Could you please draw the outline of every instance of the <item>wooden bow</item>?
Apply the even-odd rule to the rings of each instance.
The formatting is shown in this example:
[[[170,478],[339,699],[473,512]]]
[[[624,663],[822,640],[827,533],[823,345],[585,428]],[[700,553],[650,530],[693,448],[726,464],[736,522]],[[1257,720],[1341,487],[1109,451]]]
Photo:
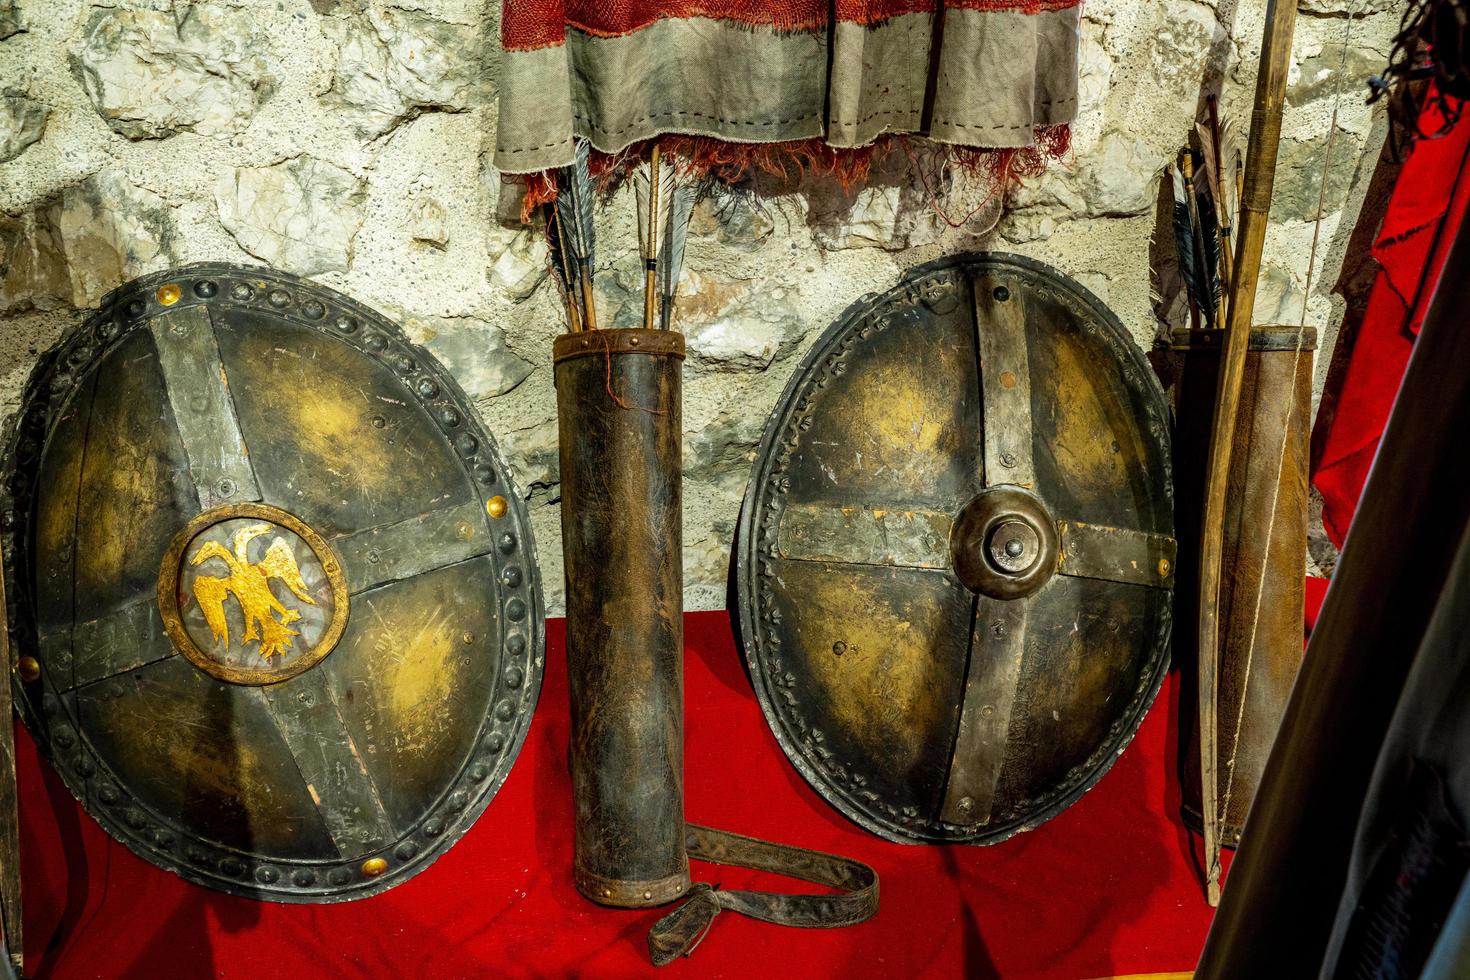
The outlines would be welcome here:
[[[1219,383],[1206,476],[1200,558],[1199,675],[1198,687],[1201,731],[1202,810],[1207,896],[1210,906],[1217,906],[1220,898],[1221,853],[1218,802],[1218,747],[1219,599],[1227,485],[1234,444],[1234,436],[1277,159],[1283,107],[1296,15],[1295,0],[1269,0],[1248,146],[1222,352]]]

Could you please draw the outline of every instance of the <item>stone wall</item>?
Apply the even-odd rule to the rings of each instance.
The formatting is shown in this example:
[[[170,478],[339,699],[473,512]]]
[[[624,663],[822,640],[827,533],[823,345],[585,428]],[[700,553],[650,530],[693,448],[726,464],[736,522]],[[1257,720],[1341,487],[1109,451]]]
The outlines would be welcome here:
[[[561,610],[558,487],[550,345],[562,319],[539,235],[520,227],[490,161],[498,70],[498,2],[482,0],[115,0],[0,0],[0,411],[11,414],[35,358],[115,285],[146,272],[203,259],[266,264],[312,277],[392,315],[454,371],[511,458],[532,510],[550,611]],[[1158,327],[1150,295],[1149,252],[1160,171],[1179,146],[1207,87],[1221,83],[1223,112],[1245,128],[1264,12],[1263,0],[1087,0],[1082,37],[1083,104],[1071,154],[1044,177],[978,207],[967,226],[952,229],[930,206],[929,189],[886,174],[855,195],[819,184],[781,197],[724,194],[701,204],[694,221],[678,316],[689,342],[686,382],[686,576],[690,608],[723,607],[728,556],[749,463],[767,415],[805,348],[857,296],[891,285],[906,268],[960,248],[987,247],[1033,255],[1080,279],[1114,310],[1145,348]],[[1362,79],[1382,66],[1400,11],[1383,0],[1303,0],[1257,320],[1294,323],[1300,317],[1328,133],[1335,129],[1308,320],[1332,333],[1334,301],[1329,294],[1360,190],[1371,173],[1384,122],[1365,105]],[[641,309],[631,194],[601,212],[600,308],[614,325],[635,324]],[[969,212],[974,191],[960,187],[949,196],[952,209]]]

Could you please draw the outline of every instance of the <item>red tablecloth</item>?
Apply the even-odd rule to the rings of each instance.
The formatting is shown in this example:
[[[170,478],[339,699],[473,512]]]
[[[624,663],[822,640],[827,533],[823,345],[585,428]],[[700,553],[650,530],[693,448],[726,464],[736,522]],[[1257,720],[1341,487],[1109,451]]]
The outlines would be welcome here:
[[[787,930],[723,913],[693,957],[662,971],[662,976],[861,977],[966,976],[1063,980],[1192,968],[1211,917],[1195,875],[1192,842],[1178,818],[1176,687],[1172,675],[1133,743],[1106,777],[1080,803],[1035,831],[990,848],[888,844],[856,828],[812,792],[780,752],[751,693],[724,612],[687,616],[687,811],[690,819],[734,831],[853,856],[871,863],[881,876],[882,904],[878,917],[859,927],[830,931]],[[420,876],[376,898],[335,906],[286,906],[226,897],[189,884],[130,855],[82,812],[21,732],[19,750],[27,973],[37,977],[340,977],[627,976],[651,973],[644,941],[648,927],[661,913],[608,911],[585,902],[571,886],[571,806],[565,766],[568,720],[562,620],[550,621],[545,685],[526,746],[499,797],[462,841]],[[697,879],[793,889],[794,882],[696,863]]]

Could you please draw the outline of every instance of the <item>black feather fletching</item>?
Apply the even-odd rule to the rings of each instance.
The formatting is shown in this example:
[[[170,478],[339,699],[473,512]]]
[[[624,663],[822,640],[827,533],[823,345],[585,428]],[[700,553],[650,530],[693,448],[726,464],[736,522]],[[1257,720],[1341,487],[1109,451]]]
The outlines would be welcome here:
[[[676,294],[684,257],[692,211],[698,195],[698,190],[692,177],[684,176],[673,189],[668,212],[668,225],[660,246],[660,257],[658,269],[658,287],[661,309],[661,324],[663,329],[671,329],[673,302]]]
[[[576,140],[574,162],[558,171],[555,208],[560,240],[565,243],[565,260],[568,282],[577,282],[579,287],[573,291],[580,294],[580,311],[581,327],[597,330],[598,322],[594,304],[592,276],[595,265],[595,225],[593,219],[594,192],[589,169],[589,144],[584,140]]]
[[[1191,218],[1187,187],[1182,173],[1177,167],[1171,166],[1169,172],[1172,180],[1173,192],[1172,220],[1180,275],[1192,303],[1204,317],[1210,306],[1200,268],[1200,257],[1196,254],[1193,224]]]
[[[1220,241],[1216,205],[1207,186],[1201,183],[1196,192],[1199,233],[1203,252],[1199,263],[1202,282],[1208,301],[1207,307],[1210,313],[1204,318],[1212,324],[1217,317],[1218,306],[1223,286],[1223,278],[1220,257]]]
[[[560,169],[557,180],[558,191],[555,203],[558,219],[572,257],[580,264],[595,265],[595,227],[593,219],[594,196],[589,169],[589,144],[583,140],[576,140],[574,164]]]

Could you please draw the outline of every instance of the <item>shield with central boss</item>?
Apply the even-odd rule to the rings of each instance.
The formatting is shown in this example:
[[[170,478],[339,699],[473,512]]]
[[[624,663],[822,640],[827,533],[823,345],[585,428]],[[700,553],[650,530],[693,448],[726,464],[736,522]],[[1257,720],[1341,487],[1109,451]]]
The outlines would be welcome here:
[[[540,685],[544,646],[542,610],[530,526],[492,440],[444,370],[380,315],[322,286],[266,270],[207,264],[148,277],[121,288],[40,363],[30,381],[7,458],[7,577],[17,696],[23,716],[71,791],[108,831],[149,861],[219,890],[282,901],[338,901],[376,893],[418,872],[467,830],[501,786],[523,740]]]
[[[1166,406],[1157,380],[1117,319],[1082,286],[1032,259],[976,252],[918,267],[891,291],[859,301],[819,340],[796,373],[768,425],[745,499],[737,581],[746,658],[766,718],[795,767],[840,811],[877,834],[900,841],[993,843],[1041,823],[1075,801],[1101,777],[1137,730],[1167,667],[1175,550]]]

